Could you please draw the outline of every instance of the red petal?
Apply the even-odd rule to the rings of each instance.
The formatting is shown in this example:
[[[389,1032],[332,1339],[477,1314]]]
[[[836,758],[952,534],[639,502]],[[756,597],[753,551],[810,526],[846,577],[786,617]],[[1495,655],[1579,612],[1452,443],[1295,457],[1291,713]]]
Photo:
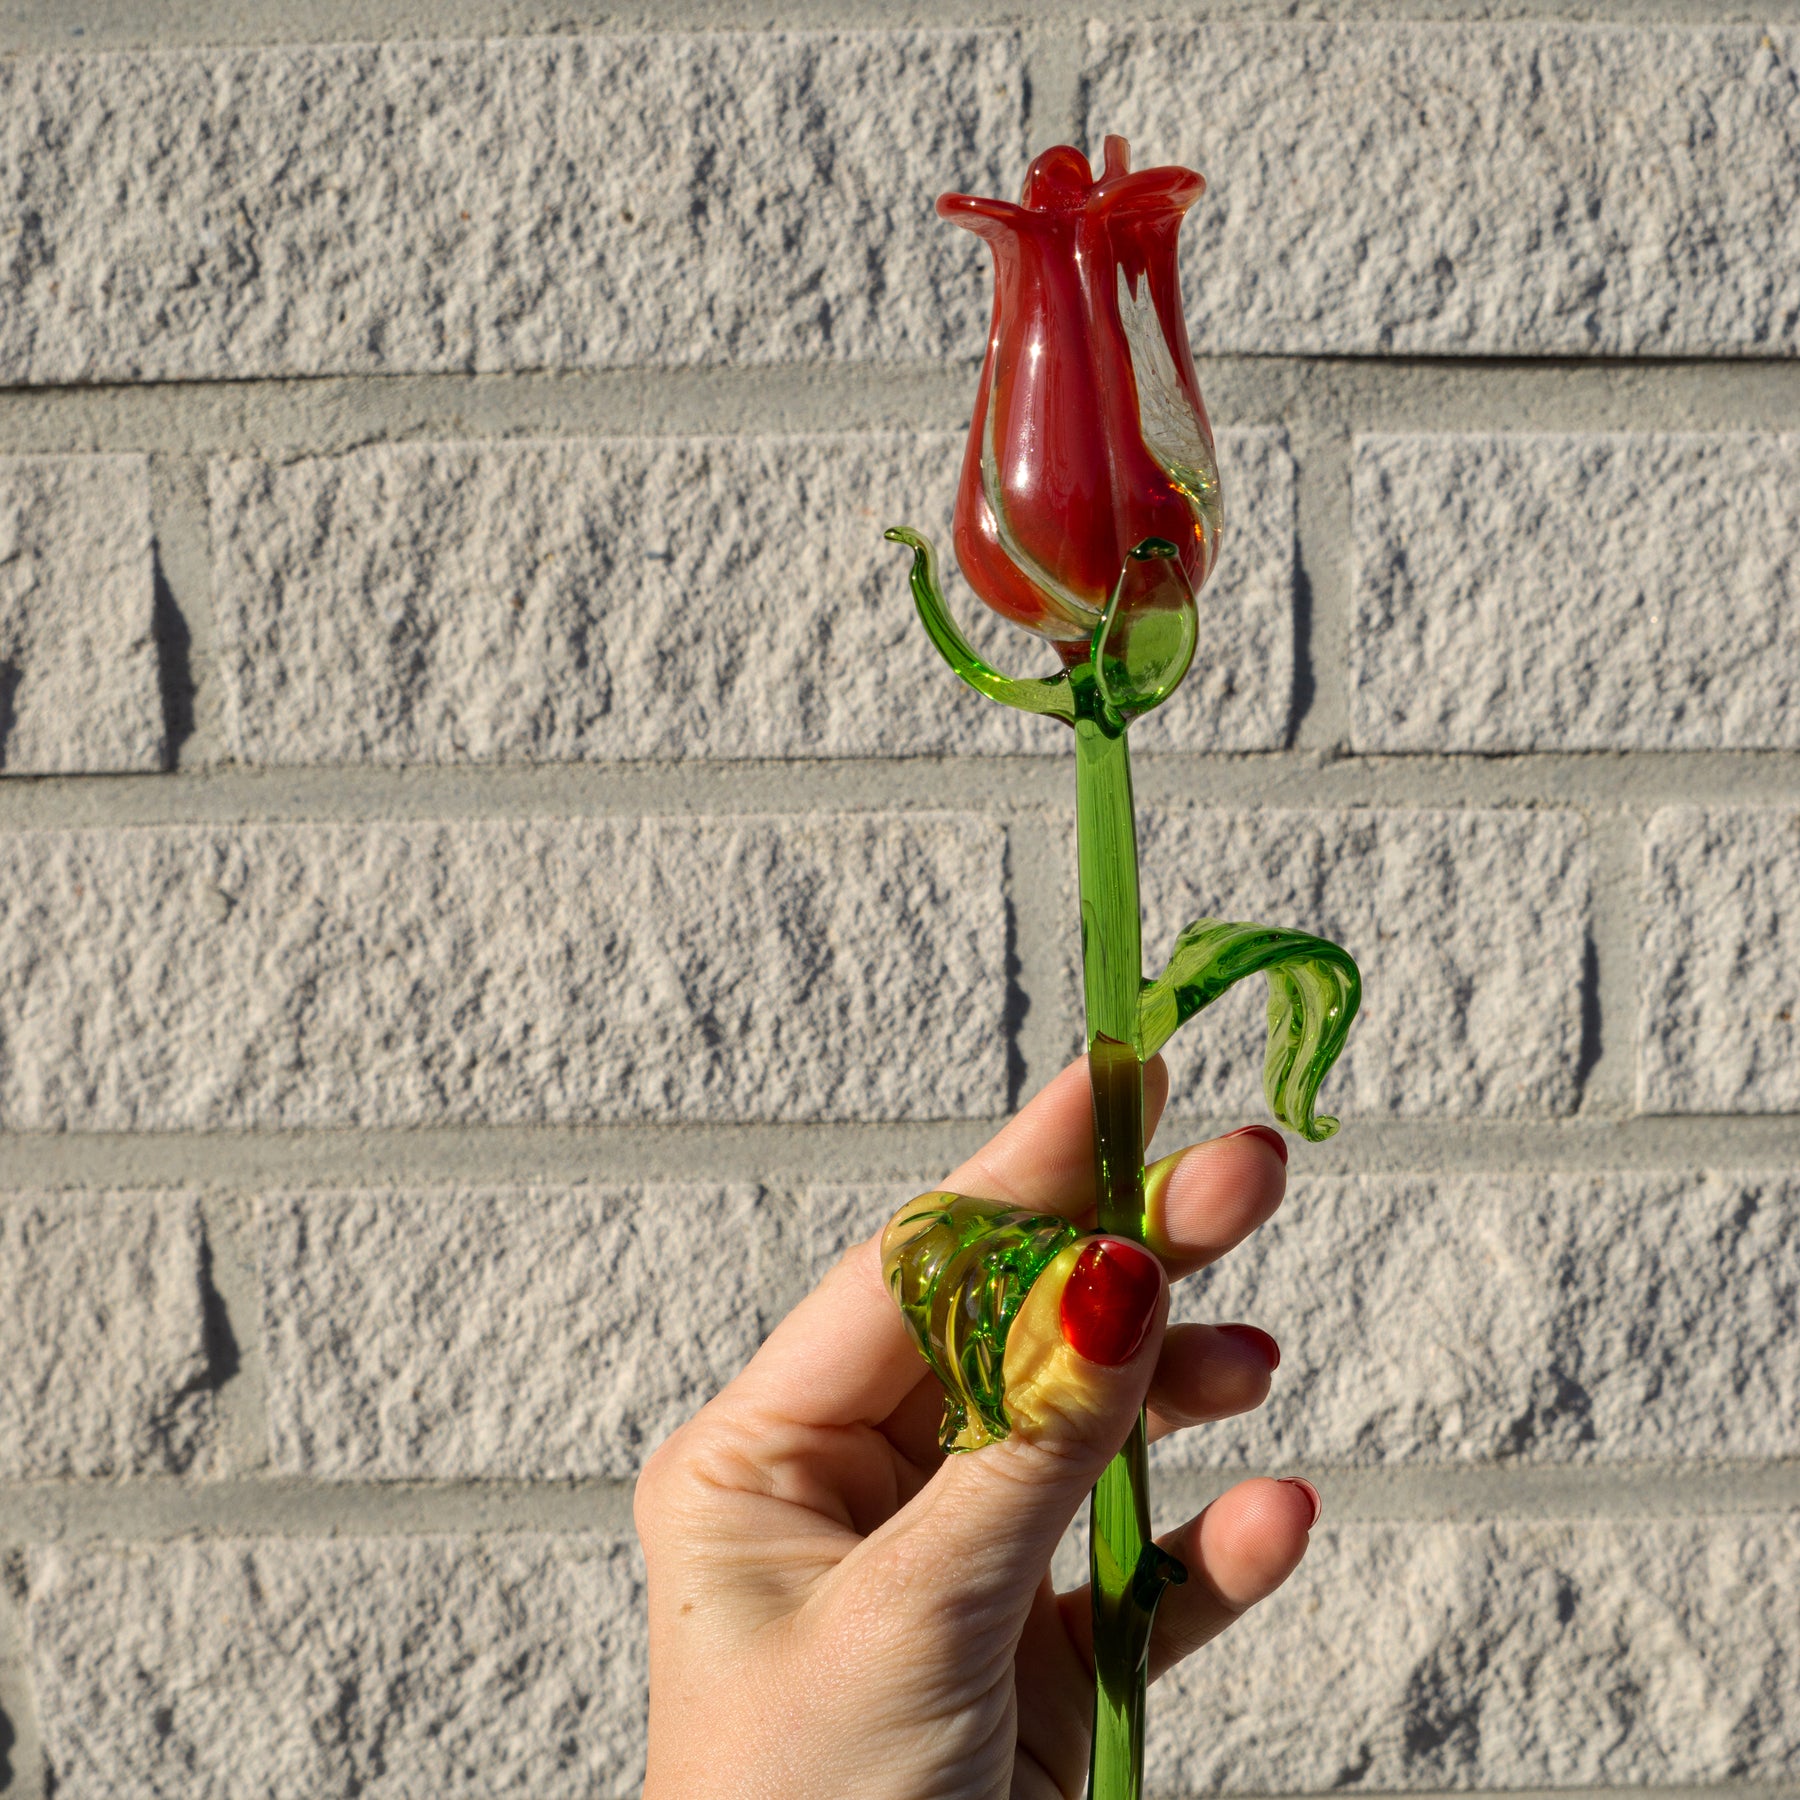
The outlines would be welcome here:
[[[1039,155],[1028,168],[1021,196],[1023,207],[1034,210],[1077,210],[1087,205],[1093,183],[1087,158],[1079,150],[1066,145],[1051,148]]]

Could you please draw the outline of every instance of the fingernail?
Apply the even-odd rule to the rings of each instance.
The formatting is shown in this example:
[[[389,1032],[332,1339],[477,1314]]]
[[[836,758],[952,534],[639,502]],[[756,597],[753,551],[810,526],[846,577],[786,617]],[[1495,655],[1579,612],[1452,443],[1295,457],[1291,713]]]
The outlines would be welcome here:
[[[1305,1529],[1309,1531],[1317,1524],[1322,1512],[1322,1499],[1315,1487],[1308,1481],[1298,1478],[1282,1478],[1283,1484],[1294,1487],[1302,1492],[1307,1499],[1311,1508],[1311,1515]]]
[[[1131,1359],[1140,1346],[1154,1315],[1162,1283],[1160,1263],[1151,1253],[1125,1239],[1102,1238],[1085,1246],[1065,1286],[1059,1310],[1064,1340],[1088,1361],[1116,1367]]]
[[[1219,1331],[1247,1344],[1259,1354],[1271,1373],[1278,1368],[1281,1358],[1280,1348],[1276,1340],[1268,1333],[1252,1325],[1240,1323],[1229,1323],[1216,1327]]]
[[[1282,1134],[1272,1127],[1256,1123],[1226,1134],[1227,1137],[1252,1136],[1261,1140],[1276,1152],[1285,1166],[1288,1161],[1288,1150]]]

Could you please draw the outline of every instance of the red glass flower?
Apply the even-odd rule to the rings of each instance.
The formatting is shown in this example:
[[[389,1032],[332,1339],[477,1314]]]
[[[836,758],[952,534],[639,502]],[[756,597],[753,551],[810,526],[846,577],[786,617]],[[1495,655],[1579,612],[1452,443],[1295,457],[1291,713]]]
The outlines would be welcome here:
[[[1178,166],[1130,172],[1126,140],[1108,136],[1098,182],[1081,152],[1065,145],[1040,154],[1028,171],[1020,205],[958,194],[940,197],[938,212],[988,241],[997,267],[993,321],[956,503],[954,531],[958,561],[982,600],[1004,616],[1057,643],[1068,661],[1079,660],[1124,570],[1123,608],[1171,604],[1153,590],[1177,582],[1194,594],[1213,566],[1222,514],[1213,445],[1182,315],[1176,249],[1182,216],[1204,190],[1201,176]],[[1126,564],[1129,551],[1149,537],[1175,545],[1175,557]]]

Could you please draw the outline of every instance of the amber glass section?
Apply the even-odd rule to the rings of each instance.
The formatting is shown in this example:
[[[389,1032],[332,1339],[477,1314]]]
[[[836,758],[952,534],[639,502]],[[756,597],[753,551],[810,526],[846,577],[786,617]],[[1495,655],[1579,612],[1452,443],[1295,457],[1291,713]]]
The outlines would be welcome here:
[[[1028,1213],[983,1200],[938,1191],[915,1200],[890,1229],[884,1248],[884,1276],[916,1343],[946,1392],[940,1443],[949,1452],[972,1450],[1008,1436],[1011,1429],[1004,1402],[1003,1368],[1006,1339],[1017,1313],[1038,1276],[1077,1235],[1076,1227],[1060,1217]]]

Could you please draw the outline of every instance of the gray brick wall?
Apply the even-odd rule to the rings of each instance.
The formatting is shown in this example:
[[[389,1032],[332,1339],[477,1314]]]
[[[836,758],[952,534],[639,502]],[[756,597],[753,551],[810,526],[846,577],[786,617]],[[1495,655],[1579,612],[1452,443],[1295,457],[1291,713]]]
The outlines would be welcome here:
[[[966,696],[923,644],[884,525],[905,519],[944,541],[987,305],[980,248],[930,215],[940,188],[1012,191],[1033,147],[1113,130],[1212,179],[1189,232],[1186,296],[1232,521],[1194,678],[1138,736],[1149,954],[1200,911],[1263,917],[1341,936],[1368,976],[1366,1018],[1324,1101],[1344,1132],[1296,1155],[1289,1207],[1180,1301],[1187,1316],[1255,1318],[1285,1349],[1269,1407],[1156,1451],[1158,1514],[1171,1521],[1250,1469],[1311,1476],[1327,1515],[1291,1588],[1156,1696],[1152,1795],[1649,1789],[1772,1798],[1800,1785],[1800,1297],[1800,654],[1795,425],[1800,409],[1800,7],[1707,0],[1385,4],[1333,23],[1247,0],[1211,7],[685,0],[631,14],[588,0],[302,0],[281,9],[22,0],[0,11],[0,1745],[4,1797],[630,1795],[641,1774],[645,1653],[629,1485],[647,1450],[739,1364],[824,1264],[979,1141],[1078,1041],[1066,741]],[[1164,1147],[1257,1114],[1259,1003],[1243,995],[1177,1042]],[[983,646],[1026,669],[1032,647],[976,618]]]
[[[167,748],[156,636],[155,571],[147,461],[142,455],[0,457],[0,772],[9,774],[161,770]]]

